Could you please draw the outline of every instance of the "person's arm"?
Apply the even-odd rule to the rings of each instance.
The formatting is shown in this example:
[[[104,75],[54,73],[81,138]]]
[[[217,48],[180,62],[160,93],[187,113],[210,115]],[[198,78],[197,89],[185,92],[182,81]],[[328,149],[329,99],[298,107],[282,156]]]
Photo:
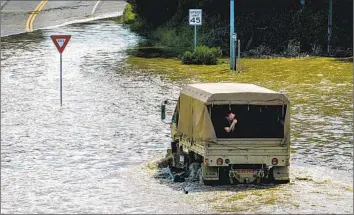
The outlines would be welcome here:
[[[233,132],[236,122],[237,124],[237,119],[234,119],[230,127],[230,131],[231,129]]]
[[[231,131],[230,127],[224,127],[224,130],[229,133]]]
[[[228,133],[231,131],[229,122],[225,119],[224,126],[224,130]]]
[[[234,130],[234,127],[237,122],[237,121],[238,120],[234,119],[231,124],[232,125],[228,125],[230,124],[225,122],[224,126],[224,130],[229,133],[230,132]]]

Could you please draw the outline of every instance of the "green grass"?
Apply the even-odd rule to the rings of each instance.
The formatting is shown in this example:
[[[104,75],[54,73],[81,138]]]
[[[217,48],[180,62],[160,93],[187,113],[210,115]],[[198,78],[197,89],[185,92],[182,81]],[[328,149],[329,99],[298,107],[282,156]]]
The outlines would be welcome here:
[[[307,108],[306,112],[310,111],[318,115],[331,116],[338,116],[345,111],[352,111],[352,63],[344,60],[340,60],[333,58],[317,58],[313,57],[305,58],[284,58],[262,59],[245,58],[241,59],[242,72],[240,73],[230,71],[229,66],[229,60],[225,58],[217,65],[183,65],[178,59],[164,58],[155,58],[129,57],[128,63],[146,71],[163,75],[174,81],[183,81],[184,83],[189,79],[193,79],[202,82],[236,82],[251,83],[263,86],[278,91],[282,90],[286,91],[292,103],[292,106],[297,105],[306,104]],[[340,105],[332,105],[337,102]]]
[[[300,58],[279,58],[265,59],[243,58],[241,60],[242,73],[230,71],[229,66],[229,60],[225,58],[220,59],[221,63],[217,65],[183,65],[179,59],[167,58],[157,58],[129,57],[128,62],[132,67],[137,68],[140,73],[144,73],[151,76],[158,75],[171,80],[174,83],[183,85],[192,82],[233,82],[250,83],[262,86],[277,91],[284,91],[287,95],[291,102],[291,143],[292,147],[291,152],[292,155],[301,154],[305,149],[321,159],[325,156],[333,156],[328,153],[323,153],[322,148],[337,148],[339,144],[347,145],[352,143],[352,132],[353,106],[352,91],[353,69],[352,58],[341,59],[316,57]],[[311,178],[297,178],[297,180],[304,180],[311,181]],[[334,130],[340,131],[337,136],[332,134]],[[352,160],[349,156],[345,159]],[[340,123],[339,127],[336,123]]]

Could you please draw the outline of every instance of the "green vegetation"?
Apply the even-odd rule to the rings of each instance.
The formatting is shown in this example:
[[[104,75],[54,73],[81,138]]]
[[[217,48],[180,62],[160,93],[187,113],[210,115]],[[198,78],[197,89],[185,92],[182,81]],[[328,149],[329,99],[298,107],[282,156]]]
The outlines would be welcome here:
[[[350,63],[351,58],[344,59],[326,58],[285,58],[259,59],[243,58],[241,61],[241,73],[234,72],[230,72],[228,59],[222,58],[218,65],[184,65],[178,59],[166,58],[154,58],[132,57],[128,59],[128,63],[142,69],[147,72],[152,71],[156,74],[160,74],[174,81],[184,81],[191,79],[203,82],[218,82],[222,81],[250,83],[257,84],[278,91],[282,90],[286,92],[291,100],[293,108],[292,111],[301,111],[295,107],[306,104],[301,114],[315,114],[321,116],[344,116],[345,113],[352,112],[352,63]],[[294,130],[294,132],[301,133],[301,131]],[[328,101],[331,101],[330,106]]]
[[[232,202],[242,200],[248,197],[248,194],[245,192],[237,192],[236,194],[227,199],[227,201]]]
[[[172,26],[159,28],[152,32],[151,31],[151,35],[147,35],[147,37],[152,43],[154,45],[158,47],[165,47],[171,49],[173,49],[176,53],[181,54],[185,51],[193,51],[193,47],[194,43],[193,41],[194,35],[193,31],[191,27],[186,25],[187,26],[182,26],[175,28]]]
[[[312,181],[314,180],[310,177],[295,177],[296,180],[307,181]]]
[[[305,6],[301,5],[299,0],[264,0],[255,2],[246,0],[235,0],[235,23],[238,37],[241,41],[241,47],[242,55],[255,57],[264,56],[298,56],[304,54],[319,56],[326,54],[327,42],[328,0],[319,0],[305,1]],[[144,36],[155,46],[173,49],[178,56],[187,51],[193,51],[193,27],[188,25],[188,9],[197,8],[203,9],[203,25],[198,28],[198,45],[205,45],[209,47],[220,47],[226,56],[229,52],[229,44],[230,38],[229,25],[229,1],[209,0],[194,1],[190,0],[129,0],[136,15],[136,19],[130,26],[132,30]],[[337,56],[352,56],[352,50],[353,0],[340,0],[333,3],[333,25],[331,41],[332,55]]]
[[[130,57],[127,62],[135,69],[139,69],[141,73],[154,76],[157,75],[163,78],[171,80],[176,84],[182,84],[198,82],[206,83],[209,82],[229,82],[250,83],[266,87],[276,91],[282,91],[286,93],[291,102],[291,133],[292,142],[298,150],[292,149],[290,153],[295,154],[300,153],[305,141],[313,147],[319,142],[317,138],[311,138],[306,130],[310,131],[314,129],[318,129],[317,135],[326,136],[319,141],[325,146],[328,147],[334,143],[339,141],[343,144],[349,144],[353,133],[347,132],[339,137],[331,136],[331,123],[335,120],[342,122],[344,126],[352,126],[353,109],[352,102],[352,71],[353,69],[352,58],[344,58],[340,59],[332,58],[316,58],[312,57],[300,58],[279,58],[265,59],[241,58],[241,73],[230,71],[229,60],[221,57],[219,65],[183,65],[179,59],[155,57],[157,58],[134,57]],[[300,178],[296,180],[313,180],[310,178]]]
[[[231,206],[227,207],[223,206],[215,206],[214,209],[219,212],[224,213],[240,213],[248,211],[251,208],[247,207],[238,205],[236,206]]]
[[[272,199],[268,199],[264,201],[264,204],[269,204],[274,205],[276,202],[276,198],[270,198]]]
[[[198,64],[211,65],[215,65],[218,63],[218,59],[220,58],[222,53],[220,48],[210,48],[206,46],[198,46],[195,51],[192,54],[190,51],[186,51],[183,56],[182,59],[182,63],[185,64]]]
[[[351,187],[346,187],[346,190],[352,192],[353,192],[353,188]]]
[[[295,148],[291,148],[290,150],[291,154],[292,154],[296,153],[296,149]]]
[[[135,20],[135,16],[136,16],[133,12],[132,5],[128,3],[125,8],[123,14],[123,22],[126,24],[132,24]]]
[[[133,11],[133,9],[132,5],[128,3],[125,8],[123,12],[123,15],[117,17],[113,17],[107,18],[107,20],[111,20],[119,23],[120,24],[129,25],[130,27],[135,24],[136,15]]]
[[[156,172],[158,168],[157,164],[153,162],[148,162],[150,163],[144,164],[140,167],[145,170],[154,172],[154,173]]]
[[[252,189],[241,191],[239,191],[234,194],[226,196],[222,207],[220,206],[220,202],[223,199],[220,199],[216,202],[214,202],[215,206],[212,207],[219,212],[234,212],[232,213],[249,211],[251,204],[254,210],[261,205],[267,204],[270,205],[274,205],[278,203],[283,204],[290,204],[289,199],[291,198],[291,194],[287,194],[285,198],[280,196],[280,192],[284,192],[284,190],[278,188],[256,189]]]

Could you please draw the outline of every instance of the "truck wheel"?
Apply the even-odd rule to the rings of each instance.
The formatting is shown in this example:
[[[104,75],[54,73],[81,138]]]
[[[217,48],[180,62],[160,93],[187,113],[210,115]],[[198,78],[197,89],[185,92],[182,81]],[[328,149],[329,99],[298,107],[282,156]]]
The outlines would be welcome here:
[[[188,158],[188,167],[189,169],[189,165],[193,163],[194,162],[195,162],[194,156],[195,158],[194,152],[190,151],[187,156]]]
[[[194,159],[193,155],[194,156],[193,152],[188,152],[190,153],[184,153],[185,165],[186,169],[188,170],[190,165],[194,162],[193,157]]]

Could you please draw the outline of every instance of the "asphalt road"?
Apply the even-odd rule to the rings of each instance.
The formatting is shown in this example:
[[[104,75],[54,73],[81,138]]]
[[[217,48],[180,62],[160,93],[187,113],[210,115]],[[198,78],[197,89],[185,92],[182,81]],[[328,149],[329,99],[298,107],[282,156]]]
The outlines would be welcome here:
[[[11,0],[7,1],[1,1],[1,37],[6,36],[23,33],[27,31],[25,26],[32,22],[32,30],[57,26],[79,21],[88,21],[94,19],[116,16],[122,14],[126,2],[117,0],[118,1],[45,1],[16,1]],[[38,11],[35,14],[34,11]]]

